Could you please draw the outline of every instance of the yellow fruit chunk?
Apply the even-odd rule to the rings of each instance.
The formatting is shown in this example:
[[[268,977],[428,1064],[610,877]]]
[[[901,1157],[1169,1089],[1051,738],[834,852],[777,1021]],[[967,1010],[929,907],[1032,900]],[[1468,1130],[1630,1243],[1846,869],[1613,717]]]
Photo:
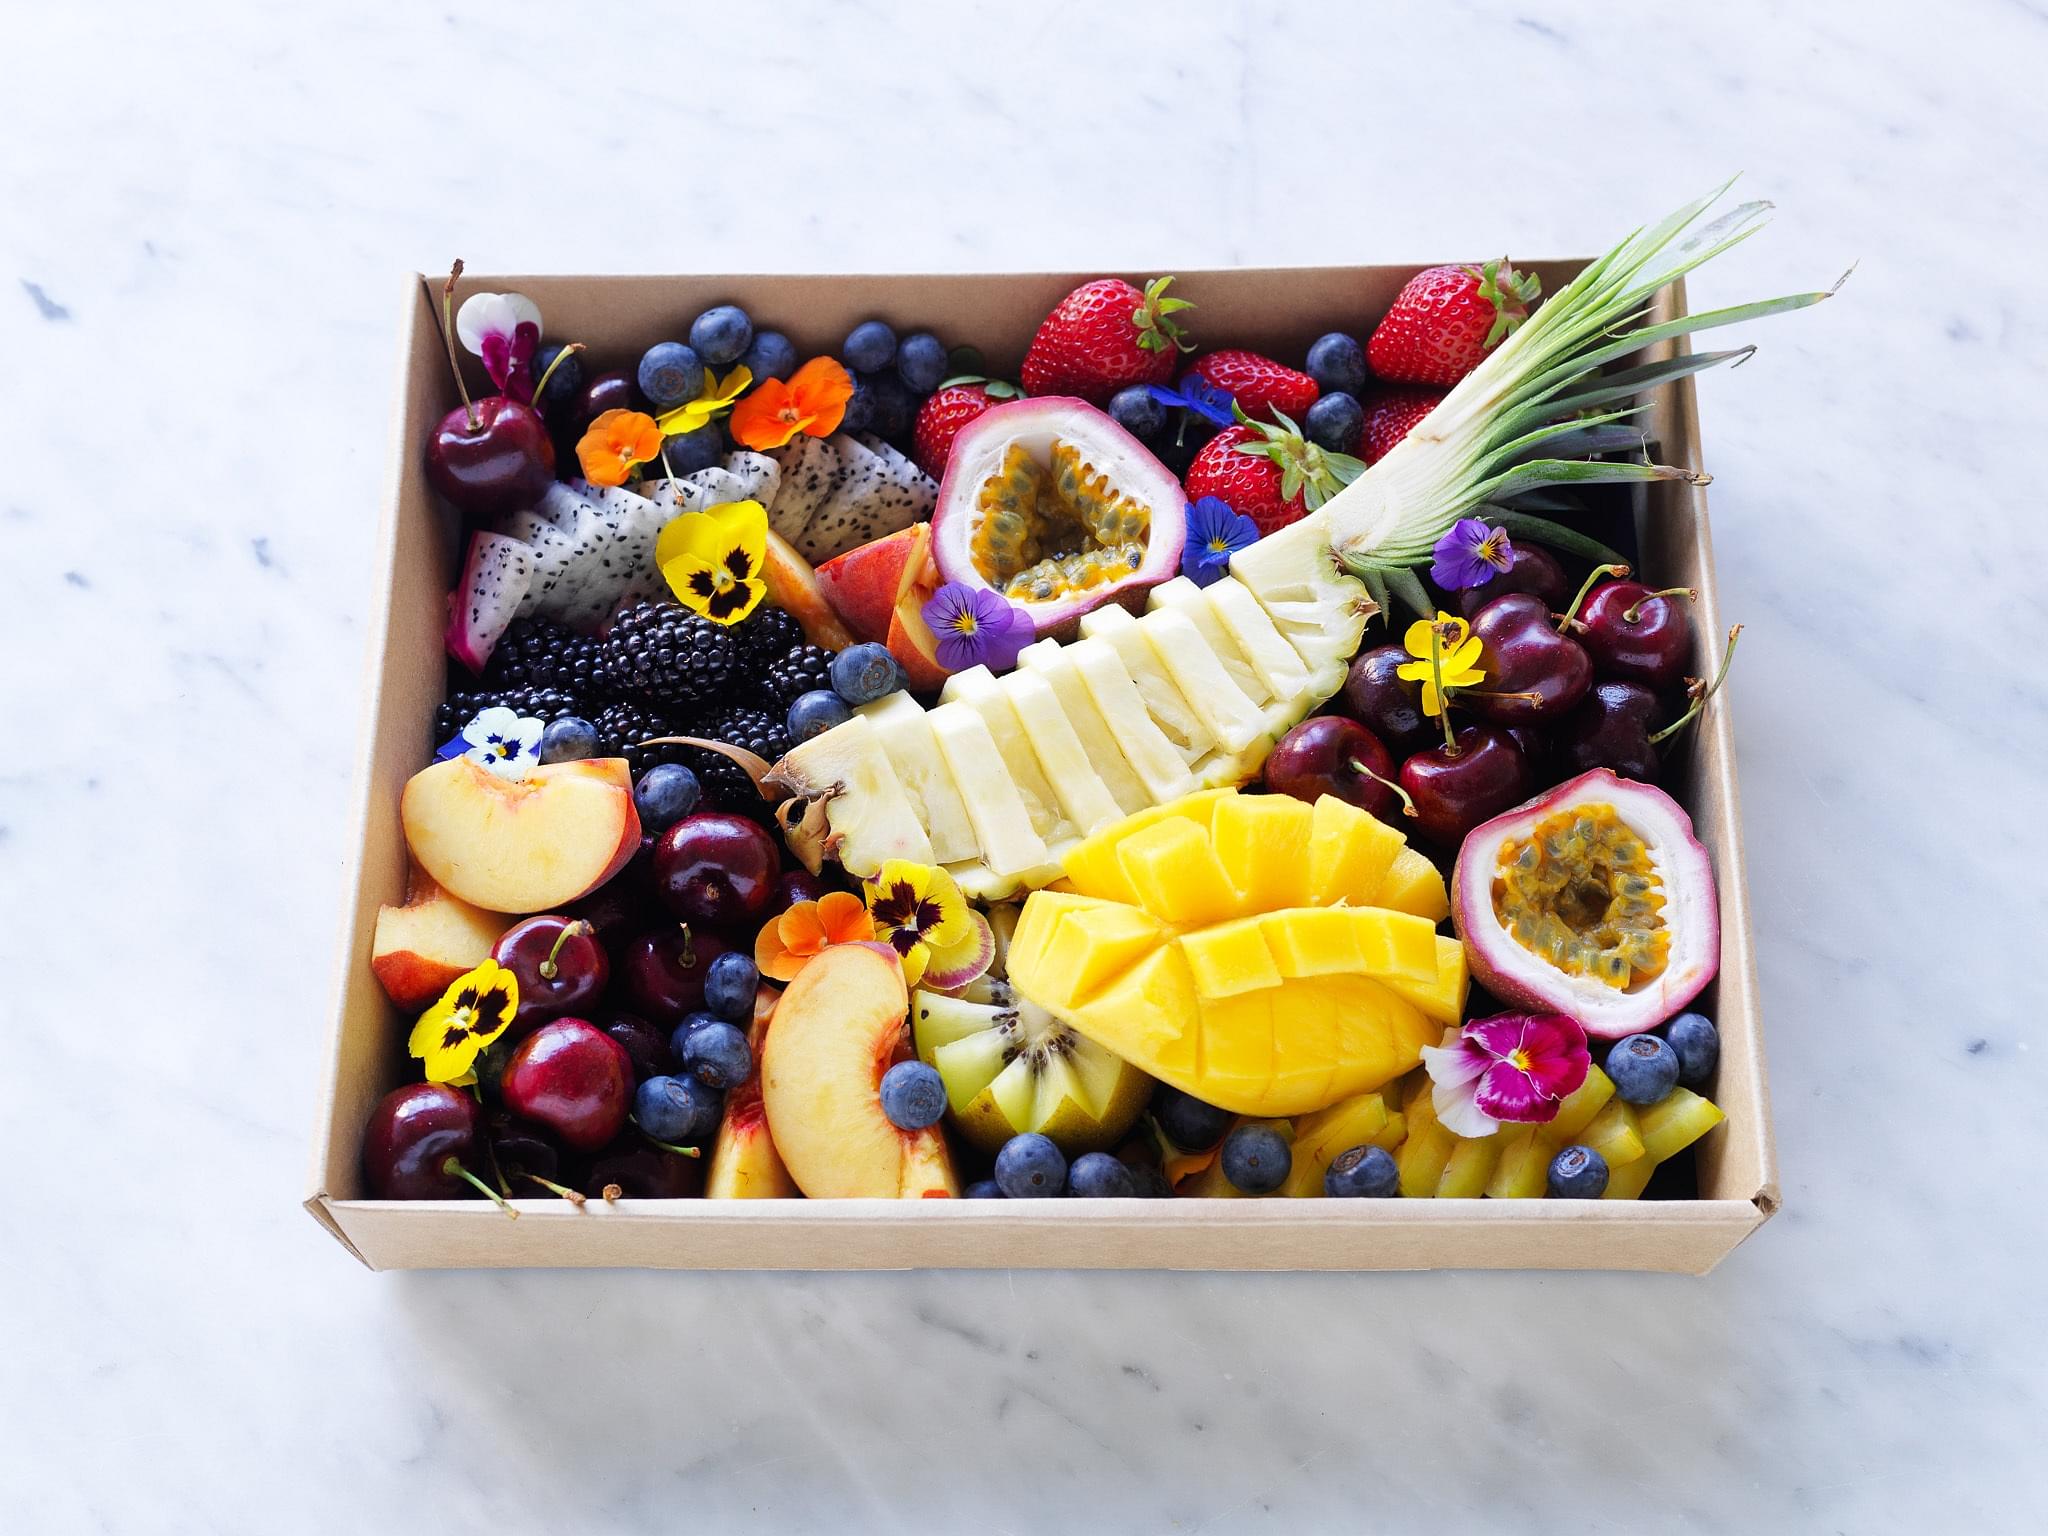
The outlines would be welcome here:
[[[1024,996],[1059,1011],[1085,1035],[1125,1059],[1191,1093],[1201,1094],[1196,1055],[1202,1032],[1198,1001],[1191,973],[1179,946],[1162,946],[1145,957],[1088,1002],[1069,1007],[1048,1002],[1034,975],[1021,968],[1014,940],[1010,958],[1010,980]]]
[[[1329,905],[1345,900],[1354,905],[1376,905],[1387,872],[1406,845],[1401,833],[1361,809],[1335,797],[1324,794],[1312,807],[1309,883],[1314,903]]]
[[[1436,972],[1433,980],[1426,983],[1402,976],[1390,975],[1383,978],[1388,987],[1431,1019],[1440,1024],[1457,1024],[1462,1018],[1470,983],[1463,945],[1455,938],[1437,935],[1430,929],[1436,952]],[[1415,922],[1428,926],[1424,919],[1410,918]]]
[[[1271,950],[1262,924],[1271,920],[1252,917],[1221,923],[1183,935],[1181,942],[1199,995],[1205,999],[1223,999],[1254,990],[1264,991],[1278,986],[1284,978]]]
[[[1611,1101],[1573,1141],[1600,1153],[1612,1172],[1643,1157],[1644,1149],[1634,1110],[1627,1102]]]
[[[1557,1115],[1540,1128],[1556,1148],[1573,1143],[1613,1097],[1616,1088],[1599,1065],[1590,1065],[1585,1082],[1560,1103]]]
[[[1657,1164],[1646,1156],[1617,1169],[1611,1169],[1609,1180],[1602,1199],[1638,1199],[1655,1171]]]
[[[1294,1123],[1293,1162],[1282,1192],[1292,1197],[1321,1197],[1324,1193],[1323,1181],[1329,1165],[1340,1153],[1356,1146],[1375,1145],[1390,1149],[1399,1142],[1399,1133],[1388,1136],[1402,1117],[1390,1111],[1386,1098],[1376,1090],[1344,1099],[1326,1109],[1302,1116]]]
[[[1043,956],[1063,917],[1070,911],[1095,908],[1116,910],[1120,904],[1096,898],[1069,893],[1038,891],[1025,901],[1010,936],[1005,965],[1020,965],[1041,977],[1041,985],[1051,988],[1057,997],[1046,1005],[1056,1007],[1074,997],[1073,985],[1063,973],[1053,972],[1046,964]]]
[[[1192,1090],[1212,1103],[1246,1114],[1299,1112],[1313,1105],[1288,1102],[1280,1093],[1276,1079],[1275,1018],[1271,988],[1224,998],[1200,999],[1199,1089]],[[1327,1062],[1321,1064],[1327,1078]]]
[[[1117,852],[1121,868],[1143,907],[1169,922],[1191,926],[1208,925],[1239,914],[1244,909],[1217,860],[1210,839],[1201,828],[1186,820],[1164,820],[1123,840]]]
[[[1485,1193],[1511,1132],[1505,1129],[1489,1136],[1475,1139],[1458,1138],[1435,1191],[1438,1198],[1478,1198]]]
[[[1414,1123],[1412,1115],[1408,1136],[1395,1153],[1400,1176],[1401,1195],[1407,1198],[1429,1198],[1435,1196],[1445,1169],[1460,1139],[1431,1117],[1419,1124]]]
[[[1450,911],[1447,889],[1442,875],[1425,855],[1412,848],[1402,847],[1393,861],[1371,904],[1417,915],[1435,924],[1444,920]]]
[[[1657,1104],[1637,1110],[1637,1120],[1646,1158],[1661,1163],[1685,1148],[1725,1120],[1726,1114],[1710,1101],[1686,1089],[1675,1088]]]
[[[1362,973],[1388,982],[1396,978],[1420,984],[1435,985],[1440,969],[1439,937],[1430,922],[1408,914],[1376,908],[1353,908],[1348,912],[1363,958]]]
[[[1217,859],[1249,911],[1271,911],[1302,906],[1312,901],[1309,854],[1314,811],[1308,803],[1285,795],[1229,795],[1213,804],[1211,835]]]
[[[1044,965],[1053,973],[1067,978],[1068,995],[1077,1002],[1090,996],[1170,938],[1172,930],[1140,909],[1107,902],[1085,907],[1072,908],[1061,914],[1044,948]]]
[[[1254,920],[1261,926],[1266,943],[1283,974],[1290,978],[1308,978],[1328,975],[1363,974],[1366,963],[1355,918],[1365,914],[1351,909],[1327,907],[1305,907],[1268,913]]]
[[[1544,1126],[1528,1125],[1509,1128],[1502,1133],[1506,1138],[1486,1188],[1487,1197],[1498,1199],[1540,1198],[1546,1194],[1548,1167],[1555,1150],[1543,1135]]]

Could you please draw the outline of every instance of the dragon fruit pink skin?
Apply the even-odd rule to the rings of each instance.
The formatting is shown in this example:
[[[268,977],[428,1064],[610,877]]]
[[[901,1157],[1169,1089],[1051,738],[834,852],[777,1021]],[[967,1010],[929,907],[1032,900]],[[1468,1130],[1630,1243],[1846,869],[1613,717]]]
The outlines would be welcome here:
[[[535,563],[532,550],[523,542],[482,530],[472,535],[461,576],[447,598],[448,616],[444,639],[448,654],[472,672],[481,675],[498,640],[507,629],[534,575]]]

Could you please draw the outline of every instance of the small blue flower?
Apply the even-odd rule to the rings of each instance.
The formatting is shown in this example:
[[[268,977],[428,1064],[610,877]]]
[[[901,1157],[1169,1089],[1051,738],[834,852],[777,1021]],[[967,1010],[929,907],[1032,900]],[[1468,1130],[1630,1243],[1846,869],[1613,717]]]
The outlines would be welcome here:
[[[1206,586],[1226,575],[1231,556],[1258,540],[1259,532],[1255,523],[1231,509],[1220,497],[1204,496],[1190,504],[1187,513],[1188,529],[1181,562],[1182,573],[1199,586]]]
[[[1162,405],[1187,409],[1221,428],[1234,424],[1234,400],[1229,392],[1208,383],[1195,374],[1184,375],[1177,388],[1154,385],[1148,387],[1150,395]]]
[[[518,716],[514,710],[500,706],[482,710],[464,726],[460,735],[437,749],[437,762],[466,755],[497,776],[522,779],[539,761],[539,746],[545,723],[537,719]]]
[[[1475,518],[1459,519],[1434,548],[1431,580],[1444,591],[1456,591],[1480,586],[1511,568],[1513,551],[1507,532]]]

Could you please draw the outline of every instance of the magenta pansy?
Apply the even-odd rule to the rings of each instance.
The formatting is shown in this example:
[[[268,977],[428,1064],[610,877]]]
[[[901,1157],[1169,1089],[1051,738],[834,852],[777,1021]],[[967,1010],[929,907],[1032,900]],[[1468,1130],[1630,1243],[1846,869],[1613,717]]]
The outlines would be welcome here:
[[[1461,1137],[1476,1138],[1492,1134],[1502,1122],[1539,1123],[1554,1119],[1560,1101],[1584,1084],[1591,1062],[1585,1032],[1578,1022],[1563,1014],[1508,1013],[1467,1022],[1461,1029],[1447,1033],[1444,1045],[1423,1049],[1424,1064],[1433,1084],[1433,1104],[1440,1123]]]

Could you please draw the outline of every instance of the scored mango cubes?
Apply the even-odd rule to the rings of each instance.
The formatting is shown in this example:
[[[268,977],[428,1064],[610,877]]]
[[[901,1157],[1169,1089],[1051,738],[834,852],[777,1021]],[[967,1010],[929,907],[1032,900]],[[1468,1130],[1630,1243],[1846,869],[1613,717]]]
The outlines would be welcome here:
[[[1313,803],[1220,790],[1195,794],[1105,827],[1073,847],[1064,859],[1066,890],[1035,892],[1026,902],[1007,955],[1008,975],[1019,991],[1144,1070],[1198,1097],[1243,1115],[1288,1116],[1313,1112],[1378,1087],[1414,1067],[1422,1049],[1461,1016],[1468,983],[1462,946],[1434,930],[1449,909],[1443,879],[1429,859],[1407,847],[1400,832],[1333,796]]]

